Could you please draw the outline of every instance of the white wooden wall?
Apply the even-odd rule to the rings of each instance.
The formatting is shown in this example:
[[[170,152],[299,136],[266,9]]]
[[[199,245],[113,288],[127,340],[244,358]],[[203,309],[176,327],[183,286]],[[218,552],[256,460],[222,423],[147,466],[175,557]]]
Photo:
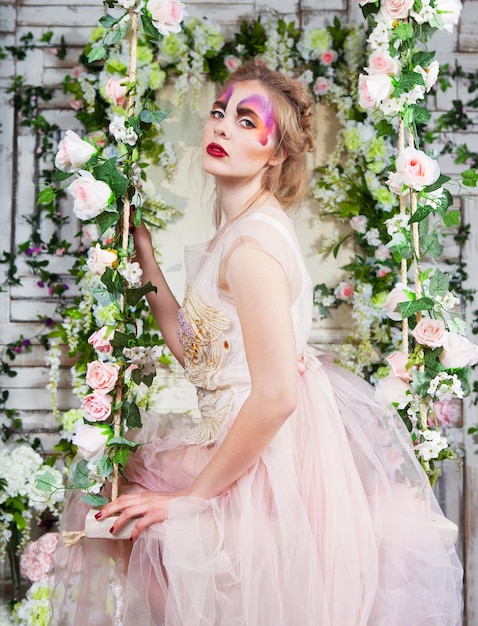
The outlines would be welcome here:
[[[30,53],[26,62],[14,62],[10,59],[0,61],[0,174],[1,206],[0,251],[7,250],[15,253],[19,244],[29,237],[29,227],[22,216],[33,211],[39,163],[35,157],[36,139],[32,132],[17,125],[6,91],[15,75],[23,75],[27,84],[58,87],[66,73],[76,64],[79,53],[104,9],[100,0],[83,0],[79,2],[52,0],[47,4],[38,0],[0,0],[0,45],[18,45],[21,35],[31,31],[37,39],[47,30],[54,30],[53,46],[64,35],[68,48],[67,59],[59,60],[47,47]],[[478,444],[465,434],[468,427],[478,423],[478,412],[470,400],[466,400],[463,413],[463,428],[457,428],[456,436],[465,453],[463,467],[450,464],[445,467],[438,494],[450,517],[459,522],[461,530],[461,548],[467,574],[467,626],[478,626]],[[337,15],[342,23],[362,23],[363,19],[356,0],[239,0],[233,3],[228,0],[205,1],[191,0],[187,4],[188,15],[207,16],[223,26],[226,32],[234,32],[242,19],[271,14],[302,25],[324,26]],[[10,390],[9,406],[17,409],[26,430],[33,434],[40,434],[48,451],[56,440],[56,424],[52,417],[49,395],[45,388],[49,378],[43,350],[37,343],[31,352],[18,356],[13,365],[20,373],[15,379],[0,379],[0,387]],[[184,202],[184,181],[188,178],[189,194],[196,192],[186,173],[195,143],[194,130],[184,119],[170,121],[170,132],[186,133],[185,170],[168,189],[168,202],[177,197],[178,208],[185,209],[185,217],[157,236],[165,270],[180,296],[183,276],[178,252],[185,242],[193,243],[191,233],[198,239],[206,238],[210,229],[208,218],[190,199]],[[54,305],[37,286],[22,258],[17,258],[23,285],[0,295],[0,347],[22,335],[31,338],[38,332],[37,314],[50,314]],[[453,64],[455,60],[466,70],[478,69],[478,0],[465,0],[461,23],[453,34],[438,34],[432,44],[440,62]],[[296,225],[309,268],[317,282],[329,281],[341,263],[322,260],[316,254],[318,235],[322,230],[312,204],[306,206]],[[473,192],[461,198],[465,219],[472,224],[472,236],[464,252],[470,271],[468,287],[478,289],[478,196]],[[159,398],[159,410],[182,410],[190,408],[193,398],[191,388],[178,377],[175,385],[170,382]],[[64,129],[78,128],[78,124],[61,91],[57,90],[44,115]],[[313,342],[332,343],[340,341],[347,332],[345,321],[340,319],[314,327]],[[455,90],[436,94],[434,115],[449,110],[452,98],[468,99],[465,86],[457,83]],[[65,359],[61,374],[59,405],[61,411],[78,405],[69,391],[68,363]],[[477,127],[456,139],[466,141],[470,149],[478,149]],[[440,161],[442,171],[452,175],[460,170],[449,157]],[[54,258],[51,267],[60,273],[66,272],[65,259]],[[71,236],[76,229],[74,223],[65,229],[64,237]],[[207,86],[201,97],[210,100]],[[168,90],[164,97],[174,100],[174,95]],[[457,250],[449,250],[451,257],[457,254]],[[471,306],[468,312],[470,318],[475,307]]]

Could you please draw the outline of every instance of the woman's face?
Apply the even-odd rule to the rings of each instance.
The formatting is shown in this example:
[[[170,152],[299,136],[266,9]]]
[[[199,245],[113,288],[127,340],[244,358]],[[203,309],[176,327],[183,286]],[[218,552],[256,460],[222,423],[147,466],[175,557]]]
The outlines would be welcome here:
[[[223,92],[214,103],[203,131],[202,153],[204,170],[218,178],[229,179],[251,178],[257,175],[261,178],[266,166],[271,162],[276,146],[276,118],[274,108],[274,103],[267,90],[258,81],[244,81],[232,85]]]

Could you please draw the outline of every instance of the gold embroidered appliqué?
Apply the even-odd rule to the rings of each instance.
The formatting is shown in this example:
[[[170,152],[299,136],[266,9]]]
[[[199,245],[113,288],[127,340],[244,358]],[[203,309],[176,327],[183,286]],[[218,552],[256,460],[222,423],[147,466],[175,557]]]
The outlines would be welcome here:
[[[186,378],[197,387],[198,404],[202,419],[183,439],[186,443],[206,445],[217,440],[220,430],[228,415],[237,392],[234,387],[220,385],[219,378],[225,359],[230,347],[223,334],[232,324],[223,312],[204,303],[200,298],[194,285],[190,285],[186,293],[183,305],[179,313],[179,325],[178,334],[184,353]]]

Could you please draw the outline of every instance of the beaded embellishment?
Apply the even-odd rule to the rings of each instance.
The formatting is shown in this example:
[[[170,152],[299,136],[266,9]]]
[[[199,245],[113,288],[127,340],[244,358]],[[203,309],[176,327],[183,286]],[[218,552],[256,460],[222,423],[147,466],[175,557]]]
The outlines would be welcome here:
[[[220,430],[228,415],[237,392],[234,387],[221,385],[219,379],[225,359],[230,347],[224,336],[224,332],[232,325],[223,312],[206,304],[201,300],[195,287],[191,283],[187,290],[182,307],[178,310],[178,337],[184,350],[185,373],[188,380],[197,387],[198,404],[202,420],[182,438],[186,443],[207,445],[217,440]]]

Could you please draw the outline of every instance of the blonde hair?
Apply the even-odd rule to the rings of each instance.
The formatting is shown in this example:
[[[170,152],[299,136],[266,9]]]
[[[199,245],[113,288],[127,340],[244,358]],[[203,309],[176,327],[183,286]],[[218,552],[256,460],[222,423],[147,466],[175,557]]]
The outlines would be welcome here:
[[[274,154],[281,157],[276,165],[270,165],[264,175],[261,193],[268,192],[274,195],[284,207],[290,208],[299,206],[307,194],[309,187],[309,172],[307,164],[307,152],[314,151],[315,143],[311,130],[312,114],[312,100],[308,91],[292,78],[261,65],[250,62],[244,65],[231,75],[225,84],[224,88],[243,81],[257,81],[269,92],[274,102],[277,129],[276,134],[277,147]]]

